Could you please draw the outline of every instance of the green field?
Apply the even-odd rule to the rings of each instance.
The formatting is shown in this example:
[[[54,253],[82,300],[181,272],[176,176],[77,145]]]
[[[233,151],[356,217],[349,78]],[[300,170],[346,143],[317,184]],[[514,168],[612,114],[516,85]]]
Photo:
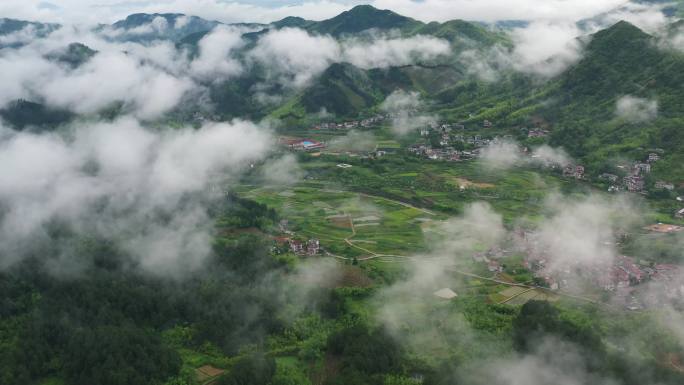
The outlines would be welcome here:
[[[382,255],[407,256],[425,249],[422,226],[439,218],[418,209],[405,206],[387,199],[353,192],[307,187],[292,187],[288,189],[263,187],[253,188],[243,185],[239,190],[241,195],[276,209],[281,217],[287,219],[297,235],[305,237],[317,238],[322,242],[322,246],[332,254],[344,257],[368,257]]]

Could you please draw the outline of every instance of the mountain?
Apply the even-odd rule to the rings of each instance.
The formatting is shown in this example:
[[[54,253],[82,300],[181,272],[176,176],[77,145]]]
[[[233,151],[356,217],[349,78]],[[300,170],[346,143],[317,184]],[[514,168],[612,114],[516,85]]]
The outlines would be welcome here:
[[[290,16],[275,22],[271,23],[272,27],[277,29],[286,28],[301,28],[305,29],[317,22],[312,21],[299,17],[294,17]]]
[[[487,47],[497,43],[501,43],[505,45],[510,45],[510,41],[505,34],[494,31],[478,24],[461,20],[452,20],[442,23],[432,22],[421,26],[415,29],[410,33],[413,35],[428,35],[447,40],[453,43],[463,44],[463,39],[475,43],[481,47]]]
[[[31,41],[32,39],[44,37],[61,27],[59,24],[34,22],[14,19],[0,18],[0,48],[19,48]]]
[[[307,88],[300,92],[296,98],[274,112],[273,116],[281,119],[286,118],[304,118],[306,114],[317,113],[323,110],[341,117],[356,117],[366,111],[375,109],[391,93],[398,90],[416,91],[428,95],[436,94],[450,87],[464,78],[463,72],[451,65],[438,65],[434,66],[414,65],[377,69],[364,70],[348,63],[336,63],[331,66]]]
[[[453,76],[444,90],[423,93],[433,102],[434,112],[444,119],[463,121],[467,127],[477,128],[484,119],[492,121],[511,134],[517,134],[516,128],[543,126],[551,130],[550,143],[562,147],[594,172],[603,171],[617,173],[614,169],[616,158],[643,160],[648,149],[661,148],[667,156],[653,167],[652,178],[674,181],[684,181],[684,132],[680,129],[684,124],[684,59],[684,53],[668,47],[660,37],[652,36],[624,20],[589,37],[580,60],[555,78],[544,80],[512,71],[502,71],[496,82],[485,82],[471,76]],[[627,96],[638,102],[657,106],[657,116],[630,120],[616,115],[618,101]],[[682,21],[670,26],[669,30],[679,31]]]
[[[118,21],[111,25],[112,31],[118,40],[143,41],[147,40],[162,39],[178,41],[189,35],[206,32],[221,24],[220,22],[207,20],[199,17],[175,13],[153,14],[139,13],[130,15],[126,19]]]
[[[59,24],[34,22],[28,21],[4,18],[0,18],[0,36],[6,35],[20,31],[27,28],[32,28],[35,32],[37,36],[43,36],[61,27]]]
[[[348,63],[334,63],[302,89],[294,90],[270,81],[268,69],[252,62],[245,74],[228,81],[208,84],[208,88],[214,115],[222,119],[275,117],[297,126],[307,121],[307,116],[324,110],[340,118],[357,117],[373,112],[388,95],[397,90],[419,92],[440,118],[459,121],[472,128],[479,128],[483,119],[491,120],[508,133],[514,133],[520,128],[543,125],[551,130],[551,144],[562,146],[592,169],[606,169],[610,159],[621,155],[638,160],[645,148],[660,148],[671,154],[663,164],[684,160],[679,149],[684,143],[684,135],[677,129],[684,124],[681,112],[684,108],[684,54],[665,47],[660,37],[652,36],[624,20],[587,38],[581,59],[556,77],[542,80],[531,75],[503,68],[497,82],[486,82],[476,78],[468,67],[458,59],[458,52],[467,49],[479,50],[484,53],[493,46],[511,47],[511,39],[499,29],[460,20],[426,23],[370,6],[358,6],[333,18],[317,22],[297,17],[288,17],[265,26],[251,24],[254,30],[243,35],[250,43],[243,49],[248,50],[270,29],[300,27],[314,34],[327,34],[340,39],[362,35],[367,31],[395,31],[400,36],[428,35],[451,41],[454,55],[444,61],[365,70]],[[128,39],[166,38],[192,49],[213,28],[220,23],[180,14],[134,14],[112,25],[112,29]],[[655,119],[634,122],[615,117],[618,100],[626,96],[657,102],[658,114]],[[48,58],[76,67],[89,59],[96,52],[81,44],[73,44]],[[21,102],[2,112],[8,121],[24,125],[30,110],[52,123],[52,111],[39,111],[38,105]],[[684,179],[683,167],[655,168],[655,173],[671,179]],[[193,106],[184,106],[176,117],[193,116]],[[667,30],[672,36],[683,28],[681,22],[671,24]],[[5,30],[18,30],[27,24],[3,23]],[[41,125],[41,120],[28,123]],[[263,94],[270,97],[266,103]]]
[[[46,129],[54,127],[67,122],[74,118],[74,114],[68,111],[49,108],[41,104],[23,100],[19,100],[12,103],[0,110],[0,116],[4,121],[17,129],[21,130],[28,127],[35,127],[39,129]]]
[[[68,65],[72,68],[76,68],[88,61],[92,57],[98,52],[81,43],[72,43],[63,49],[58,50],[46,56],[47,60],[55,60]]]
[[[303,119],[307,113],[316,113],[324,109],[341,117],[358,115],[366,110],[375,108],[387,95],[398,89],[413,90],[428,94],[443,91],[464,78],[464,71],[456,65],[444,63],[421,63],[393,68],[364,70],[347,63],[334,63],[306,88],[294,94],[287,90],[273,90],[284,102],[269,113],[280,118],[285,117]],[[480,24],[457,20],[440,23],[423,23],[390,11],[379,10],[371,6],[358,6],[333,18],[318,22],[296,17],[288,17],[273,23],[259,31],[244,33],[243,37],[248,43],[242,50],[250,50],[260,37],[272,29],[287,28],[301,28],[313,34],[327,34],[342,39],[361,34],[368,30],[381,31],[397,31],[402,36],[428,35],[451,41],[455,52],[465,49],[485,49],[495,44],[510,45],[510,41],[505,34],[490,29]],[[233,81],[212,86],[212,99],[221,110],[221,116],[237,117],[242,113],[258,117],[261,107],[252,100],[251,91],[255,86],[263,86],[265,74],[258,68]],[[194,54],[198,43],[206,34],[206,30],[183,37],[178,43]],[[251,64],[253,69],[259,65]]]
[[[308,29],[314,32],[336,36],[340,36],[346,34],[352,34],[362,32],[370,29],[385,30],[395,29],[405,31],[420,27],[423,23],[407,17],[399,15],[389,10],[380,10],[368,5],[360,5],[335,17],[311,25]]]
[[[383,94],[370,78],[366,72],[346,63],[336,63],[329,67],[313,85],[307,89],[301,98],[301,102],[307,113],[316,113],[323,109],[339,115],[351,115],[361,110],[369,108],[382,101]]]
[[[667,16],[684,16],[684,1],[680,0],[633,0],[631,1],[638,4],[653,5],[658,5],[662,7],[662,13]]]
[[[662,148],[671,155],[680,155],[675,158],[684,161],[681,149],[684,144],[684,133],[678,128],[683,124],[684,98],[684,55],[680,52],[666,49],[660,46],[656,37],[649,35],[630,23],[622,21],[607,29],[596,33],[587,48],[583,59],[559,78],[557,91],[551,94],[557,101],[556,105],[548,110],[547,116],[557,115],[558,128],[551,139],[556,143],[565,143],[575,154],[597,162],[609,157],[628,154],[637,155],[641,148]],[[652,120],[632,122],[615,118],[615,107],[618,100],[625,95],[629,95],[657,102],[658,117]],[[664,175],[684,180],[684,169],[680,166],[670,170],[662,170]]]
[[[384,32],[393,31],[399,31],[403,36],[427,35],[445,39],[453,43],[464,38],[471,41],[488,45],[508,40],[505,35],[492,30],[481,24],[458,20],[453,20],[442,23],[432,22],[427,24],[395,13],[388,10],[380,10],[369,5],[359,5],[333,18],[317,22],[307,20],[300,18],[286,18],[272,24],[273,28],[295,27],[305,29],[312,33],[327,34],[337,37],[342,37],[357,34],[371,30]]]

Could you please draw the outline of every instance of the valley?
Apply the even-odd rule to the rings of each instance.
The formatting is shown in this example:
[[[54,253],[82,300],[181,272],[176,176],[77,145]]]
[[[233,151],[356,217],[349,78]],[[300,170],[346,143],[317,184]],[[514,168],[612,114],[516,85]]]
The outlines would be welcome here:
[[[594,385],[682,384],[684,380],[684,28],[681,1],[513,2],[442,0],[352,3],[335,0],[303,2],[206,1],[30,4],[11,0],[0,8],[0,56],[0,300],[0,385]]]

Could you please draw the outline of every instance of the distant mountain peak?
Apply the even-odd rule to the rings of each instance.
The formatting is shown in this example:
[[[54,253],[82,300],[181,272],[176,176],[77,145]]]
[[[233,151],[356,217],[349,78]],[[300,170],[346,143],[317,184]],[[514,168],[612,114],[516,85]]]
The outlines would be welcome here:
[[[422,25],[422,23],[411,18],[403,16],[389,10],[381,10],[369,5],[359,5],[330,19],[322,21],[316,24],[314,28],[316,32],[327,33],[336,36],[348,33],[356,33],[371,29],[381,29],[385,30],[392,29],[406,29]]]
[[[647,38],[651,36],[633,24],[625,20],[621,20],[610,27],[598,32],[593,36],[598,37],[613,36],[620,36],[628,38]]]
[[[313,23],[313,22],[300,17],[294,16],[289,16],[270,24],[277,28],[288,28],[286,27],[302,28],[307,26]]]
[[[401,15],[394,12],[390,10],[382,10],[366,4],[367,5],[359,5],[354,7],[348,11],[344,12],[336,17],[364,17],[369,16],[385,18],[394,18],[398,20],[414,20],[412,19]]]
[[[216,21],[208,20],[195,16],[190,16],[180,13],[137,13],[127,16],[124,20],[120,20],[111,25],[115,29],[124,31],[123,39],[138,40],[155,39],[160,38],[174,41],[178,41],[189,35],[211,30],[220,23]],[[160,18],[164,20],[160,23],[155,23]]]
[[[350,13],[367,12],[381,12],[383,11],[371,5],[367,4],[361,4],[363,5],[358,5],[354,7],[348,11],[346,11]],[[395,12],[389,11],[390,12],[394,13]]]
[[[627,21],[622,20],[608,28],[600,31],[594,34],[588,48],[591,51],[611,52],[619,48],[637,47],[643,45],[645,41],[649,40],[653,37]]]

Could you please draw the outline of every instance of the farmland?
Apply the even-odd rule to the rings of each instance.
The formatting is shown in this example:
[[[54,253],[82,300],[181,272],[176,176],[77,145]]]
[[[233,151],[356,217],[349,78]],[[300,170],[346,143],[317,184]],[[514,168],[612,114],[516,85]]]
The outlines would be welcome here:
[[[367,257],[379,254],[402,256],[407,256],[425,249],[421,226],[438,218],[419,209],[408,207],[381,197],[375,197],[358,193],[308,187],[292,187],[286,190],[279,188],[241,186],[240,191],[241,195],[276,209],[281,217],[287,219],[298,235],[319,239],[330,253],[344,257]]]

